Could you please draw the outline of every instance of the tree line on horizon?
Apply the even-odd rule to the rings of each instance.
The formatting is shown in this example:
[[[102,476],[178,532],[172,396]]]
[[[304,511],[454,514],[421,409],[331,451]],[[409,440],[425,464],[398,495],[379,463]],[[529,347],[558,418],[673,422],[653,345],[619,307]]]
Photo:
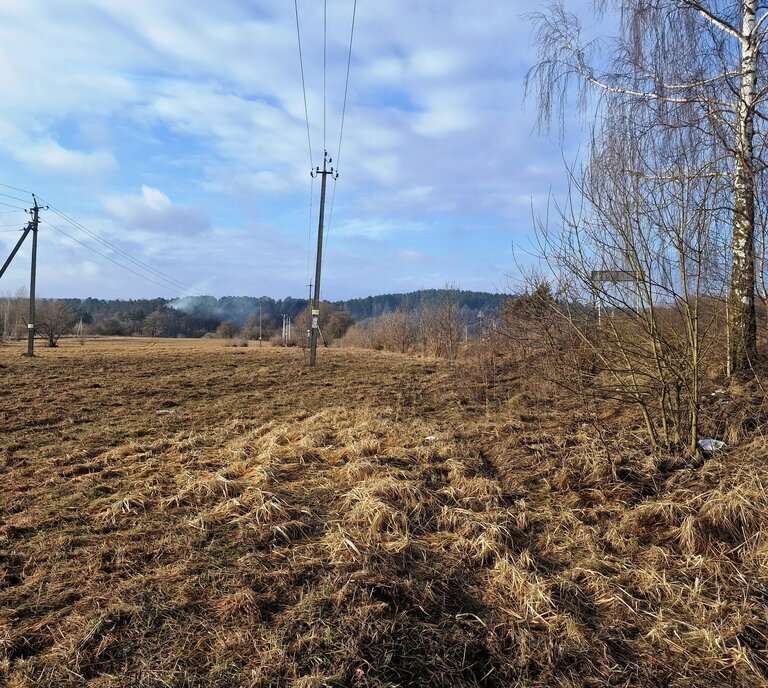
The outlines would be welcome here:
[[[223,297],[201,296],[178,299],[100,299],[91,297],[83,299],[38,299],[38,330],[53,346],[60,335],[71,333],[76,326],[89,335],[116,336],[184,337],[197,338],[223,332],[251,339],[259,339],[259,322],[262,338],[268,340],[281,334],[283,313],[294,321],[293,330],[298,333],[302,328],[302,318],[309,319],[308,300],[289,297],[282,299],[267,297]],[[452,289],[432,289],[402,294],[385,294],[343,301],[323,302],[321,310],[321,324],[331,340],[343,336],[353,323],[363,323],[395,312],[408,313],[435,309],[445,301],[446,295],[469,318],[499,312],[508,299],[508,295]],[[26,337],[27,293],[21,290],[14,295],[7,295],[0,300],[0,336],[4,339]],[[57,335],[43,334],[41,327]],[[56,314],[51,323],[49,314]]]

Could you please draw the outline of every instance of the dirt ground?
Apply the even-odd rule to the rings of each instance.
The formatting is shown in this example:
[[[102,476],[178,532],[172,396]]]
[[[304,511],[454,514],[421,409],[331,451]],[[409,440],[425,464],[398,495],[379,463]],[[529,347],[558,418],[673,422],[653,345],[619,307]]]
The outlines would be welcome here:
[[[315,370],[299,349],[225,347],[220,340],[156,340],[133,338],[64,343],[26,359],[19,344],[0,346],[0,678],[7,686],[223,686],[768,686],[768,545],[762,532],[768,513],[766,443],[759,434],[696,467],[683,467],[644,448],[629,426],[608,439],[594,428],[590,410],[567,405],[525,365],[493,362],[493,371],[471,359],[451,363],[369,351],[322,350]]]

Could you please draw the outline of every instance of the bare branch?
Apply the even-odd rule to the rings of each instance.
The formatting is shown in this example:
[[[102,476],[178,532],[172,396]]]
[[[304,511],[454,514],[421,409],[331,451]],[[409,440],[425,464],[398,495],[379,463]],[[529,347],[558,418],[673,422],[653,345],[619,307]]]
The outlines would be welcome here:
[[[705,8],[703,4],[695,0],[683,0],[683,4],[698,12],[703,18],[714,26],[731,35],[740,41],[744,39],[741,33],[738,29],[725,20],[717,16],[711,11]]]

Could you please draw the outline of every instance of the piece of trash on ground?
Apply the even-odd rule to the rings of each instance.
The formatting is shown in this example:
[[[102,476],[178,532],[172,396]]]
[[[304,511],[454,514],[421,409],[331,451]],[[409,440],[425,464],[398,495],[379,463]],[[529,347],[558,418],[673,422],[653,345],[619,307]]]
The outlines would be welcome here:
[[[424,441],[426,441],[431,442],[436,440],[437,439],[436,436],[431,435],[426,437],[425,436]]]
[[[174,411],[170,409],[160,409],[156,411],[156,415],[163,415],[172,414]]]
[[[698,441],[698,446],[705,452],[713,452],[718,451],[723,449],[727,446],[725,442],[719,440],[713,439],[702,439]]]

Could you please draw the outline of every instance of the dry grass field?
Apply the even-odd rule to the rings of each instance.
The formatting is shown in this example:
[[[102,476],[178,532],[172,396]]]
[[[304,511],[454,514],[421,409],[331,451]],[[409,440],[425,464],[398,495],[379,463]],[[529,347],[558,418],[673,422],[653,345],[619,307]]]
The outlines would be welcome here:
[[[67,343],[29,360],[19,346],[0,347],[0,469],[0,682],[8,686],[299,687],[342,686],[768,686],[768,634],[767,443],[756,428],[741,444],[693,468],[654,454],[636,442],[629,422],[609,437],[596,431],[589,409],[570,407],[525,367],[505,366],[492,389],[478,384],[484,377],[473,362],[446,363],[367,351],[321,350],[320,368],[310,371],[300,350],[225,348],[221,341],[131,340]]]

